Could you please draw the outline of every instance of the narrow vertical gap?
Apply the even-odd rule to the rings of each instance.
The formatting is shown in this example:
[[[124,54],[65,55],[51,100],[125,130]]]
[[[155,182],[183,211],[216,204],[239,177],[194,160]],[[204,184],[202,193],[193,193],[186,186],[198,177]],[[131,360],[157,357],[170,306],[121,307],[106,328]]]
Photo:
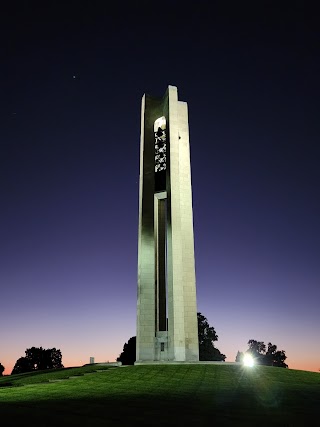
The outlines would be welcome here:
[[[165,330],[168,331],[168,237],[167,239],[168,233],[167,235],[168,229],[168,212],[167,214],[168,206],[167,199],[164,199],[165,211],[165,291],[166,309],[165,314],[166,322],[166,326]]]
[[[158,307],[159,331],[166,331],[166,304],[166,239],[166,199],[159,199],[158,202],[158,279]]]
[[[159,255],[158,246],[159,238],[158,234],[159,230],[158,222],[159,218],[158,211],[159,206],[159,201],[156,197],[154,200],[154,234],[155,256],[155,291],[155,296],[154,294],[155,302],[155,319],[154,317],[155,325],[155,336],[156,336],[159,329],[159,317],[158,319],[159,311],[158,305],[159,297],[159,261],[158,259]]]

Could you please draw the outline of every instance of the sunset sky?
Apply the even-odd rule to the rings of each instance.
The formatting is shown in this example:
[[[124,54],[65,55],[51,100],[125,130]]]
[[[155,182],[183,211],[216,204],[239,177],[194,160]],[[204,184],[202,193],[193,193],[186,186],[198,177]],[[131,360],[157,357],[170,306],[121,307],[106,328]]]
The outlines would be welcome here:
[[[177,86],[180,99],[188,103],[189,115],[198,309],[216,329],[219,339],[215,346],[233,362],[238,350],[246,351],[249,338],[271,343],[286,351],[289,368],[320,371],[320,210],[319,187],[320,181],[319,150],[320,132],[319,109],[320,38],[318,18],[298,1],[279,7],[279,1],[247,2],[197,1],[189,10],[186,2],[173,1],[150,1],[122,2],[119,8],[108,6],[109,2],[68,2],[68,7],[46,2],[33,7],[33,2],[23,2],[2,11],[0,77],[0,359],[9,375],[15,362],[31,346],[61,349],[65,367],[88,363],[91,355],[97,362],[114,361],[130,337],[136,334],[136,307],[140,117],[141,99],[144,93],[161,97],[169,84]]]

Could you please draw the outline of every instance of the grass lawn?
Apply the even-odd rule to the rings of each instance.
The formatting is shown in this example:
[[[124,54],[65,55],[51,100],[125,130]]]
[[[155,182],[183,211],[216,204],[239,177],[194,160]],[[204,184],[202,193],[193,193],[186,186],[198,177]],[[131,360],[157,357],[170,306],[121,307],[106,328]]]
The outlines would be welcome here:
[[[24,374],[0,378],[0,424],[4,426],[103,426],[142,425],[146,426],[187,425],[213,425],[218,423],[223,426],[301,426],[318,425],[320,414],[320,374],[308,372],[261,366],[250,369],[235,365],[208,365],[162,365],[109,368],[95,365],[46,373]],[[70,375],[74,378],[62,380]],[[96,369],[106,369],[96,373]]]

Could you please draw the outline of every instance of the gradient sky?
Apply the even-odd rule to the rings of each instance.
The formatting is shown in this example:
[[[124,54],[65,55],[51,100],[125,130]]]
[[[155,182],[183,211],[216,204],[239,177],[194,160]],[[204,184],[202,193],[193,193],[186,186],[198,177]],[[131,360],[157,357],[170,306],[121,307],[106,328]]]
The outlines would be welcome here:
[[[271,343],[286,351],[289,368],[318,371],[320,367],[320,261],[319,75],[320,71],[318,18],[298,0],[279,7],[279,1],[251,2],[256,6],[245,8],[242,2],[198,1],[189,10],[187,3],[160,1],[121,2],[121,7],[95,6],[95,2],[68,2],[68,6],[57,6],[56,2],[24,3],[2,10],[0,88],[0,360],[9,375],[16,360],[31,346],[61,349],[65,367],[88,363],[91,355],[99,362],[115,360],[127,340],[135,334],[137,257],[140,112],[142,94],[162,96],[169,84],[178,86],[180,100],[188,102],[189,112],[198,308],[215,328],[219,337],[217,347],[233,362],[238,350],[245,352],[249,338]]]

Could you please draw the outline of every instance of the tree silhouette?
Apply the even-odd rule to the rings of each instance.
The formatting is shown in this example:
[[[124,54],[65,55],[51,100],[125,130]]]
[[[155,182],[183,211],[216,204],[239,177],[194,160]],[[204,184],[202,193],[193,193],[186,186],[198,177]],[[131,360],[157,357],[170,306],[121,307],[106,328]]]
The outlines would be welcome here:
[[[17,360],[11,373],[11,375],[18,374],[22,373],[29,372],[33,371],[33,367],[30,361],[30,360],[25,357],[22,357]]]
[[[242,352],[238,351],[236,357],[235,362],[242,362],[243,360],[243,356],[244,356]]]
[[[133,365],[136,360],[136,337],[134,336],[129,339],[128,343],[125,343],[123,347],[123,351],[117,359],[117,361],[121,361],[123,365]]]
[[[219,351],[214,345],[214,341],[218,341],[218,336],[214,328],[209,325],[207,318],[199,312],[197,313],[198,327],[199,351],[199,361],[225,361],[226,356]]]
[[[16,374],[21,373],[39,370],[54,369],[63,368],[62,361],[62,355],[60,350],[55,348],[47,349],[32,347],[25,351],[26,356],[18,359],[13,369],[12,374]]]
[[[5,369],[5,368],[0,362],[0,376],[3,376],[3,373]]]
[[[266,350],[266,346],[265,346],[264,342],[257,341],[252,339],[251,338],[248,342],[249,349],[248,350],[248,351],[252,356],[255,359],[256,363],[262,364],[266,364],[264,363],[263,363],[265,359],[264,358],[264,354]]]
[[[265,356],[267,365],[280,367],[287,368],[288,366],[285,362],[287,356],[285,355],[285,351],[281,350],[277,350],[277,346],[269,342],[268,345],[268,349]]]
[[[278,351],[277,346],[269,342],[267,348],[263,341],[261,342],[252,339],[248,341],[249,348],[248,351],[255,359],[256,363],[269,366],[273,366],[286,368],[289,366],[285,362],[287,357],[284,350]]]

